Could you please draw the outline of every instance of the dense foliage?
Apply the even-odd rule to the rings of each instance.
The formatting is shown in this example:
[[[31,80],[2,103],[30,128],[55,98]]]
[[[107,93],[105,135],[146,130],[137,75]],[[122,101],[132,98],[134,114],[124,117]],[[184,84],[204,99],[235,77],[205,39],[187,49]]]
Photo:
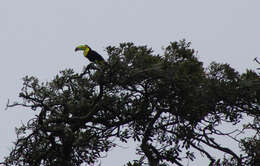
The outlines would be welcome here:
[[[208,158],[209,165],[255,165],[259,160],[259,131],[260,127],[259,118],[260,109],[259,104],[260,99],[259,92],[259,76],[251,70],[241,75],[227,64],[211,63],[209,67],[203,69],[203,63],[199,61],[194,50],[190,48],[190,43],[181,41],[171,43],[164,51],[163,55],[154,55],[152,49],[145,46],[136,46],[132,43],[123,43],[116,47],[109,46],[106,50],[109,57],[106,65],[96,65],[92,63],[86,67],[82,73],[76,73],[71,69],[63,71],[50,82],[42,83],[35,77],[25,77],[23,87],[20,96],[24,101],[9,105],[9,107],[21,105],[39,113],[26,124],[17,129],[18,138],[9,156],[4,159],[3,165],[21,165],[36,166],[43,165],[50,166],[54,165],[75,166],[85,163],[91,164],[98,160],[101,155],[115,147],[118,140],[126,142],[131,138],[140,145],[137,150],[141,158],[127,164],[129,166],[143,165],[147,162],[152,166],[172,164],[183,165],[188,160],[194,160],[203,156]],[[228,147],[223,146],[215,137],[232,138],[240,145],[243,152],[239,153]],[[241,139],[237,138],[248,130],[255,130],[255,136]],[[224,123],[234,126],[234,131],[228,132],[220,127]],[[241,130],[237,127],[245,117],[252,117],[253,121],[246,121]],[[225,153],[225,158],[215,155],[217,151]]]

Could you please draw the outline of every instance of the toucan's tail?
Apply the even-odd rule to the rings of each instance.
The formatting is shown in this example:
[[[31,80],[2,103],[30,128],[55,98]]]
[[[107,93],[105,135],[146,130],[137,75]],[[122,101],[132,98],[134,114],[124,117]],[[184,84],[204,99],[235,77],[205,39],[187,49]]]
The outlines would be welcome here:
[[[98,60],[100,61],[96,61],[96,64],[103,66],[108,65],[108,63],[104,60]]]

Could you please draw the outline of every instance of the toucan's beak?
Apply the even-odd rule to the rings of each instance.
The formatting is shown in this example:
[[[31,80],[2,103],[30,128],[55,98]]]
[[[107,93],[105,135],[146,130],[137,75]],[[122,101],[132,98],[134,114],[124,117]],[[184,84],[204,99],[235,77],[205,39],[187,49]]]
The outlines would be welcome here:
[[[78,51],[78,48],[75,48],[75,52]]]

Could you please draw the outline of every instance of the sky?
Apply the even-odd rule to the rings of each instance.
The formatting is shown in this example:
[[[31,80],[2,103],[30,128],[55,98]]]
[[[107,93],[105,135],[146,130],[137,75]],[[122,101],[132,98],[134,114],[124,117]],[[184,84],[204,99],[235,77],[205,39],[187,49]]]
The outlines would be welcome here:
[[[260,0],[220,0],[216,1],[202,0],[191,1],[185,0],[181,1],[177,0],[94,0],[54,0],[37,1],[33,0],[9,0],[0,2],[0,72],[1,76],[0,97],[0,161],[11,150],[12,144],[16,137],[14,128],[19,126],[34,116],[33,112],[20,107],[5,109],[7,101],[19,101],[18,95],[22,86],[22,76],[36,76],[42,81],[49,81],[61,70],[71,68],[78,72],[82,71],[83,66],[88,63],[85,59],[74,52],[74,48],[80,44],[87,44],[107,58],[104,49],[110,45],[117,45],[122,42],[133,42],[137,45],[146,45],[153,48],[156,53],[162,53],[162,48],[168,45],[172,41],[178,41],[184,39],[192,43],[191,47],[198,51],[198,58],[205,63],[205,67],[212,61],[229,64],[241,73],[250,68],[254,70],[259,66],[252,60],[260,54],[259,44],[260,36],[260,8]],[[112,156],[104,160],[103,165],[116,164],[121,165],[134,158],[133,147],[129,146],[127,151],[123,149],[117,149]]]

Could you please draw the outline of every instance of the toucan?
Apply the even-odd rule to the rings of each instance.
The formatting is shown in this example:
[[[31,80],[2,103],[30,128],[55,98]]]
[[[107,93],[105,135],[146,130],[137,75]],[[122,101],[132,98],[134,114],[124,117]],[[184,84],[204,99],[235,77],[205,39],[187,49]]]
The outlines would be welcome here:
[[[93,50],[87,45],[80,45],[75,48],[75,52],[78,51],[83,51],[83,55],[90,61],[100,65],[101,63],[101,65],[106,64],[105,60],[104,59],[100,54]]]

